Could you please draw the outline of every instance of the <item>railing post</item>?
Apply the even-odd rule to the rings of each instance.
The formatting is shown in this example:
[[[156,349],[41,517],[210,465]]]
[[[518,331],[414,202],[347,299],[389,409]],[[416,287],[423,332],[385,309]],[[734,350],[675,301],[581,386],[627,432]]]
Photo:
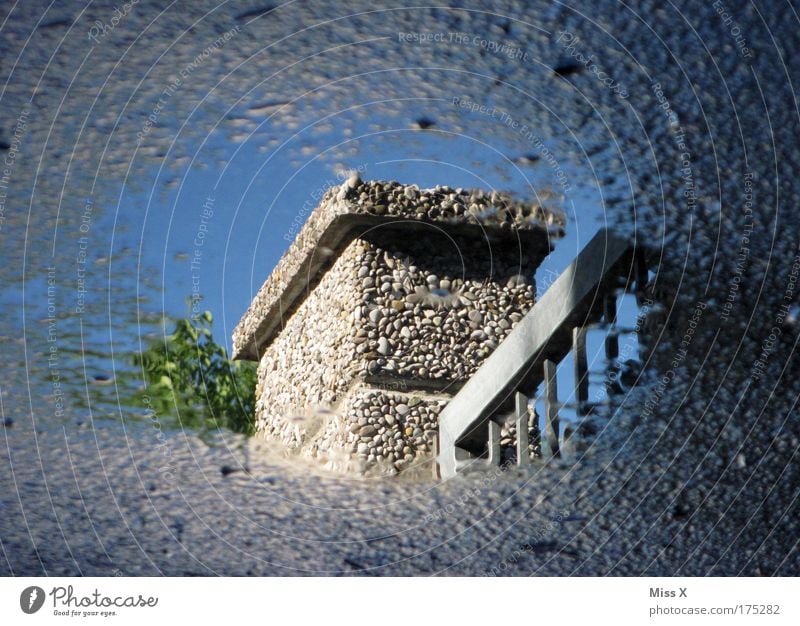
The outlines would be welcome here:
[[[520,392],[516,392],[515,397],[515,419],[517,446],[517,466],[526,466],[530,465],[529,446],[529,422],[528,397]]]
[[[586,329],[583,327],[577,327],[573,329],[573,353],[575,388],[575,400],[577,408],[577,415],[582,416],[587,413],[586,406],[588,402],[589,394],[588,366],[586,348]]]
[[[570,458],[575,452],[575,441],[572,439],[574,432],[573,428],[569,426],[565,426],[560,443],[559,453],[562,458]]]
[[[493,420],[489,420],[489,434],[488,447],[489,453],[488,464],[489,466],[496,467],[500,465],[500,435],[501,429],[500,425]]]
[[[544,435],[542,443],[542,456],[546,459],[559,455],[559,443],[558,439],[559,435],[559,412],[556,373],[556,364],[550,360],[545,360],[543,365],[544,371],[544,391],[545,413],[545,422]]]
[[[446,479],[454,477],[457,472],[457,465],[458,463],[456,451],[455,438],[447,424],[440,424],[439,433],[437,440],[437,445],[438,449],[437,460],[438,471],[441,478]]]

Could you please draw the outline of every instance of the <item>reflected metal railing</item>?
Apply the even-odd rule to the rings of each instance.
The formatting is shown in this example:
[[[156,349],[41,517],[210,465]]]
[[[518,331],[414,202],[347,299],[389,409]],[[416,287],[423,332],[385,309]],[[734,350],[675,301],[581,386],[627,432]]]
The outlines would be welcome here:
[[[613,330],[617,315],[617,297],[620,292],[636,294],[637,302],[643,299],[648,273],[644,252],[632,242],[608,229],[600,230],[506,338],[447,405],[440,415],[437,446],[438,476],[448,478],[481,459],[490,466],[500,465],[501,425],[511,418],[516,426],[516,456],[518,465],[530,464],[529,446],[530,398],[538,396],[544,403],[543,425],[540,430],[541,457],[546,459],[558,456],[560,448],[559,400],[556,373],[558,364],[569,354],[573,355],[576,414],[583,417],[591,412],[586,336],[589,328],[608,328],[604,343],[607,362],[612,363],[619,355],[618,333]]]

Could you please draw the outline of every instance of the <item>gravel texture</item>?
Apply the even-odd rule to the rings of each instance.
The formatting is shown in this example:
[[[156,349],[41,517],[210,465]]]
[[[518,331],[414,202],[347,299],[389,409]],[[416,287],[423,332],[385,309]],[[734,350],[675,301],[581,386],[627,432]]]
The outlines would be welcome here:
[[[534,271],[551,247],[546,238],[532,243],[518,237],[518,230],[545,229],[555,215],[540,208],[514,203],[502,195],[440,188],[434,192],[394,183],[363,183],[356,177],[327,193],[292,246],[262,288],[234,334],[234,343],[247,344],[246,329],[263,325],[254,311],[264,310],[266,300],[278,301],[283,321],[281,331],[268,343],[260,338],[256,417],[259,435],[279,441],[285,447],[313,457],[338,460],[342,454],[351,454],[363,463],[349,465],[370,471],[377,465],[399,473],[431,453],[438,424],[434,414],[478,368],[535,302]],[[303,258],[326,214],[338,214],[337,203],[349,198],[357,213],[367,203],[404,220],[398,228],[369,227],[341,251],[317,280],[311,280],[300,302],[292,307],[277,290],[294,259]],[[509,217],[504,238],[488,237],[486,227],[503,212]],[[386,386],[416,393],[397,399],[384,397]],[[419,225],[421,219],[440,224],[433,228]],[[458,226],[467,226],[466,230],[451,232]]]
[[[464,270],[458,242],[446,240],[457,229],[471,233],[483,264],[486,257],[491,258],[490,232],[517,243],[518,258],[522,252],[520,238],[530,233],[537,237],[531,251],[542,257],[542,250],[549,246],[549,235],[556,238],[563,229],[564,217],[537,204],[517,201],[507,194],[474,190],[453,189],[445,186],[422,190],[415,185],[376,181],[364,182],[355,174],[340,186],[329,188],[255,297],[233,333],[234,358],[253,357],[253,343],[259,356],[281,327],[267,333],[262,330],[265,319],[280,315],[282,320],[305,298],[308,288],[296,296],[287,296],[287,287],[299,277],[310,284],[325,267],[312,271],[316,263],[338,255],[339,250],[325,246],[326,234],[335,220],[344,218],[373,217],[385,218],[358,229],[355,235],[381,233],[391,223],[401,222],[405,233],[389,239],[395,248],[414,233],[440,246],[446,246]],[[384,295],[398,290],[377,283],[382,276],[393,272],[375,273],[376,267],[367,267],[369,273],[360,277],[363,289],[374,288]],[[426,266],[435,265],[427,249],[424,255],[417,249],[417,262]],[[392,270],[395,258],[391,255],[382,262],[385,270]],[[416,286],[431,289],[439,288],[438,279]],[[490,272],[483,277],[493,278]],[[349,243],[346,237],[341,244]]]
[[[315,112],[376,99],[375,69],[440,67],[378,75],[380,99],[396,100],[397,123],[410,127],[414,112],[397,103],[420,96],[427,127],[515,141],[513,159],[545,162],[520,133],[479,112],[468,116],[451,99],[468,93],[481,104],[497,104],[553,141],[555,153],[590,162],[599,182],[608,181],[604,201],[609,221],[640,232],[658,251],[658,300],[665,303],[666,322],[643,383],[627,396],[578,463],[463,476],[440,485],[404,476],[354,480],[322,473],[251,441],[213,449],[182,432],[160,436],[154,427],[125,421],[88,427],[48,425],[52,408],[15,365],[46,360],[17,341],[4,341],[3,416],[0,480],[1,574],[206,574],[699,575],[798,575],[800,464],[798,329],[798,112],[795,89],[800,80],[792,55],[798,46],[797,14],[789,4],[724,3],[747,43],[746,55],[712,3],[621,3],[606,0],[573,4],[488,2],[479,11],[434,9],[366,14],[386,7],[374,1],[347,5],[351,15],[289,40],[273,54],[292,61],[338,46],[313,72],[303,63],[269,83],[269,96],[306,92],[311,74],[323,81],[358,74],[314,95],[307,109]],[[77,133],[90,101],[118,57],[96,52],[92,72],[75,73],[87,46],[84,27],[71,40],[55,25],[37,32],[43,45],[65,48],[47,72],[43,64],[13,80],[3,101],[12,113],[4,127],[10,129],[22,103],[37,87],[40,115],[30,118],[29,145],[44,154],[50,132]],[[253,51],[305,25],[345,16],[332,4],[305,3],[294,12],[256,23],[215,58],[224,73]],[[115,125],[117,101],[127,101],[127,82],[147,75],[153,59],[133,55],[99,99],[99,115],[76,145],[75,157],[91,170]],[[53,232],[25,238],[27,213],[5,211],[3,275],[47,264]],[[513,62],[479,44],[438,46],[398,41],[398,33],[435,30],[474,34],[519,45],[534,60]],[[199,52],[189,44],[177,46],[174,61],[145,77],[153,89],[136,97],[138,108],[147,113],[175,70]],[[9,23],[17,32],[2,43],[6,58],[17,58],[43,9],[33,2]],[[174,102],[181,121],[214,85],[217,73],[205,72],[214,80],[190,82]],[[67,159],[52,155],[44,175],[53,192],[38,197],[59,198]],[[125,117],[109,144],[132,147],[143,119]],[[159,162],[159,144],[175,132],[165,124],[148,135],[141,152]],[[127,172],[128,154],[111,151],[105,176]],[[592,60],[630,95],[623,98],[578,58]],[[300,125],[308,111],[291,105],[274,122]],[[392,42],[358,48],[339,44],[382,35]],[[184,8],[186,27],[217,3]],[[151,36],[174,40],[175,24],[160,21]],[[36,219],[56,220],[57,202],[44,200]],[[272,101],[252,99],[239,104],[254,116]],[[225,10],[225,29],[252,7]],[[180,137],[177,158],[187,154],[196,137]],[[129,26],[139,33],[148,21],[132,15]],[[35,174],[16,170],[18,187]],[[86,18],[111,16],[109,4]],[[201,35],[217,37],[213,27],[199,24]],[[564,31],[572,35],[573,48],[557,40]],[[121,42],[128,35],[120,28],[111,37]],[[69,213],[66,227],[81,220]]]

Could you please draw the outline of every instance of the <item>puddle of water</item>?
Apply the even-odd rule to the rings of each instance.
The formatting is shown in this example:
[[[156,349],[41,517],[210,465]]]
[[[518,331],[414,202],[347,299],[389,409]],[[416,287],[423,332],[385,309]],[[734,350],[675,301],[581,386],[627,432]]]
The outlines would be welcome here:
[[[392,179],[429,188],[438,184],[506,190],[528,199],[553,193],[569,219],[566,234],[535,274],[540,294],[607,220],[603,208],[609,193],[608,157],[597,150],[608,142],[587,122],[594,114],[576,94],[555,81],[551,69],[561,54],[548,35],[558,15],[544,3],[517,7],[527,18],[509,31],[504,20],[482,12],[466,17],[459,12],[387,11],[377,20],[354,17],[298,34],[267,53],[278,75],[266,76],[241,60],[264,58],[264,43],[283,38],[301,18],[312,25],[342,16],[328,8],[243,21],[221,12],[197,21],[201,9],[187,9],[194,32],[176,42],[173,29],[135,12],[125,18],[130,32],[148,31],[148,42],[126,50],[107,41],[91,48],[92,72],[79,71],[86,54],[85,29],[76,28],[60,42],[64,52],[44,73],[14,74],[1,97],[11,111],[31,110],[6,205],[20,208],[6,215],[0,258],[5,286],[0,292],[6,314],[0,321],[0,336],[10,373],[5,382],[19,397],[37,398],[39,410],[54,423],[84,418],[90,411],[105,416],[138,415],[142,383],[130,355],[172,329],[165,317],[186,317],[192,302],[214,314],[214,339],[229,346],[232,329],[290,242],[293,225],[344,169],[359,169],[363,179]],[[473,45],[412,45],[396,36],[425,24],[495,35],[526,50],[525,60],[510,61]],[[229,21],[241,27],[223,47],[211,51],[208,62],[172,95],[163,91]],[[377,42],[330,49],[333,41],[362,41],[358,28],[368,25]],[[136,139],[159,97],[167,99],[139,143]],[[33,42],[20,61],[34,64],[47,51]],[[26,13],[13,16],[7,27],[25,32]],[[70,410],[57,411],[56,376]],[[70,90],[53,78],[75,74]],[[491,114],[470,109],[475,101],[493,109]]]

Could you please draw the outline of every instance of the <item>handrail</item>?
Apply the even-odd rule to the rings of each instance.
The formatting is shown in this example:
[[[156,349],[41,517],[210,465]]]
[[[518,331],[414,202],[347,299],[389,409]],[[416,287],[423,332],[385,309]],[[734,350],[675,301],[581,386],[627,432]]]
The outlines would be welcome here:
[[[557,453],[557,409],[555,402],[555,367],[573,347],[586,349],[583,334],[574,330],[610,314],[616,316],[615,305],[608,296],[617,286],[615,279],[624,278],[629,285],[633,271],[639,287],[644,279],[641,263],[633,264],[633,247],[630,242],[607,229],[598,232],[513,330],[446,406],[439,417],[439,470],[442,478],[452,477],[458,472],[459,456],[478,455],[487,449],[487,422],[489,426],[488,445],[490,462],[497,460],[499,432],[495,416],[513,409],[516,413],[518,442],[518,463],[525,463],[527,456],[527,437],[519,435],[522,427],[527,435],[527,397],[545,380],[546,430],[556,430],[549,438],[549,454]],[[576,378],[576,390],[580,396],[585,395],[586,384],[584,378]],[[576,362],[576,374],[585,364]],[[519,442],[524,440],[526,445],[523,449]]]

